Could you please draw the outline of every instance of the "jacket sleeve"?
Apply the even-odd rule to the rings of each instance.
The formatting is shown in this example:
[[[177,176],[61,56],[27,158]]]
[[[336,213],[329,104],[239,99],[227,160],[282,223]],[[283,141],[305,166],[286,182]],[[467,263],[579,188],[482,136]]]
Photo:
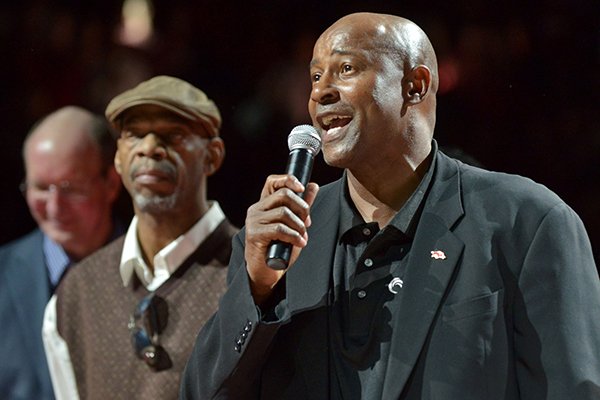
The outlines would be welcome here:
[[[251,399],[258,398],[260,389],[259,380],[262,367],[268,355],[269,346],[284,320],[277,318],[269,318],[269,322],[264,322],[260,310],[254,303],[250,290],[244,259],[243,232],[236,236],[233,242],[233,249],[229,267],[228,289],[220,301],[218,310],[205,325],[200,332],[183,374],[180,392],[180,399],[188,400],[197,399]]]
[[[514,331],[517,381],[522,399],[600,399],[600,319],[597,314],[600,309],[600,283],[589,240],[579,216],[563,202],[550,209],[539,225],[527,252],[519,277],[515,311]]]

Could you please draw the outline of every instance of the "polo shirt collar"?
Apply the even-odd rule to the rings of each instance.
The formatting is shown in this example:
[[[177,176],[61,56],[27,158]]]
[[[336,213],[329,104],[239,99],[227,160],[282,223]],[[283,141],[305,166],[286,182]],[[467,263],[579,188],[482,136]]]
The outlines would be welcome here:
[[[426,194],[430,186],[435,169],[436,161],[436,156],[438,149],[437,142],[433,140],[430,154],[431,160],[428,170],[415,190],[406,202],[393,218],[388,225],[411,237],[414,237],[415,223],[415,218],[419,213],[419,209],[426,197]],[[347,180],[347,172],[344,170],[344,189],[340,201],[340,222],[338,236],[342,241],[345,234],[354,227],[366,223],[357,210],[350,197]]]

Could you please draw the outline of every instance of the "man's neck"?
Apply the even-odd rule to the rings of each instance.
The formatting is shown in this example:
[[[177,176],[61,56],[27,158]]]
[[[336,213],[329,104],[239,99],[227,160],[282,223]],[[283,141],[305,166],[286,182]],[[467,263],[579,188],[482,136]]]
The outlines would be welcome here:
[[[426,173],[432,159],[428,157],[415,168],[407,168],[403,169],[397,167],[380,170],[375,173],[371,171],[361,174],[348,170],[347,178],[350,196],[358,211],[366,222],[377,222],[381,228],[385,227],[411,196]]]
[[[136,214],[138,218],[137,233],[138,240],[146,263],[150,269],[153,269],[154,258],[157,253],[169,244],[188,231],[202,216],[205,213],[197,213],[184,216],[176,216],[172,215],[168,216],[162,215],[158,218],[147,213],[140,213]]]

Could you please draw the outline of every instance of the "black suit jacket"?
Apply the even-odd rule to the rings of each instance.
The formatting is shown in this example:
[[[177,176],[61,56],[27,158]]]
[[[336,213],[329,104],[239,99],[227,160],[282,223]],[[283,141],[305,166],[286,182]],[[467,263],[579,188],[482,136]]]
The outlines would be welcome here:
[[[43,236],[40,230],[36,229],[31,233],[0,248],[0,321],[2,325],[0,332],[0,397],[4,400],[49,400],[54,398],[42,341],[41,333],[44,309],[51,295],[48,274],[44,259],[42,242]]]
[[[600,283],[588,239],[580,219],[561,199],[544,187],[519,176],[489,172],[465,165],[438,152],[434,181],[417,228],[402,288],[397,295],[402,297],[401,306],[394,310],[389,326],[379,328],[390,330],[390,357],[383,390],[383,399],[438,399],[442,400],[495,399],[600,399]],[[221,301],[219,310],[201,331],[183,379],[181,399],[330,399],[330,359],[328,326],[331,267],[337,238],[340,200],[344,183],[338,181],[322,188],[311,210],[312,223],[308,244],[287,274],[280,299],[273,309],[263,315],[252,302],[244,264],[243,231],[236,237],[230,267],[230,286]],[[445,257],[434,258],[431,251],[442,251]]]

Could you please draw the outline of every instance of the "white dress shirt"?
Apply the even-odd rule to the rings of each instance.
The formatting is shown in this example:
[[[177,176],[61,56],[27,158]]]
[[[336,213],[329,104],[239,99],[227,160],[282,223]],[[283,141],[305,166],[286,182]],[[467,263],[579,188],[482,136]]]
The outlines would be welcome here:
[[[135,273],[145,287],[150,291],[154,291],[164,283],[208,236],[212,233],[225,218],[224,214],[217,201],[211,201],[209,209],[205,215],[187,232],[179,237],[159,251],[154,258],[154,274],[144,261],[137,235],[138,216],[134,216],[126,234],[120,264],[120,273],[124,286],[127,286]],[[60,335],[57,329],[56,295],[53,295],[45,309],[42,331],[42,336],[52,382],[55,393],[56,400],[79,400],[76,381],[67,344]]]

